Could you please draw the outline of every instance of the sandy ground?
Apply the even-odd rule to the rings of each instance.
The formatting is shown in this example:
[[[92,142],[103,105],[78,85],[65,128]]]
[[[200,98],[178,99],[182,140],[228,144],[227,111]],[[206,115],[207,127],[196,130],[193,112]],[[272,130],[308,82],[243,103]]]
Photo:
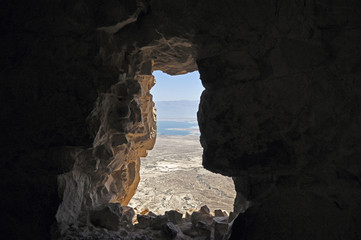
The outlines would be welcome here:
[[[156,144],[153,150],[149,152],[147,157],[141,159],[141,178],[137,192],[129,204],[131,206],[140,210],[146,208],[158,214],[162,214],[167,210],[176,209],[184,212],[190,209],[197,209],[206,204],[211,210],[219,209],[227,210],[229,213],[233,208],[233,203],[235,196],[234,185],[231,178],[216,174],[204,169],[201,164],[202,160],[202,149],[199,142],[199,136],[174,136],[158,135]]]

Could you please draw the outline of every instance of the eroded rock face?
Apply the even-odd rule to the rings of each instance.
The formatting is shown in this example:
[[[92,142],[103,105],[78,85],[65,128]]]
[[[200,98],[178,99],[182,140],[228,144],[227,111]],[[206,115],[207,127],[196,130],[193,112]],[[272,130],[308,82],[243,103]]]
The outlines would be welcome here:
[[[152,97],[149,93],[150,88],[154,85],[154,76],[137,75],[136,79],[128,78],[125,74],[119,77],[119,82],[112,86],[110,91],[101,95],[98,99],[97,103],[88,120],[97,131],[92,147],[79,152],[75,157],[75,164],[72,171],[58,176],[58,180],[60,188],[60,193],[63,198],[56,216],[58,222],[62,224],[69,224],[74,223],[82,212],[110,202],[119,203],[125,207],[135,193],[139,181],[140,157],[146,157],[146,151],[152,148],[154,144],[156,131],[155,126],[155,112]],[[124,93],[129,92],[128,98]]]
[[[5,178],[1,182],[1,188],[6,194],[1,203],[3,217],[8,220],[4,227],[4,235],[11,239],[24,239],[36,236],[40,239],[50,239],[50,226],[57,222],[63,228],[77,221],[87,222],[89,211],[111,201],[126,205],[135,192],[139,179],[139,158],[146,155],[146,151],[153,147],[155,139],[155,112],[149,89],[154,85],[154,78],[150,75],[143,75],[131,54],[136,49],[126,43],[122,44],[110,34],[95,30],[107,24],[112,24],[134,18],[133,12],[145,12],[145,5],[129,2],[120,3],[113,1],[98,7],[98,3],[90,1],[62,2],[9,2],[1,2],[1,24],[2,34],[1,41],[4,46],[1,56],[2,102],[1,126],[5,127],[2,137],[2,153],[1,174]],[[23,226],[21,231],[16,230],[15,225]]]
[[[149,91],[154,82],[151,72],[157,68],[171,74],[179,74],[199,69],[205,90],[202,96],[198,116],[201,133],[201,142],[204,149],[203,164],[209,170],[233,177],[238,194],[235,209],[243,213],[250,203],[250,208],[234,221],[234,230],[230,236],[234,239],[304,239],[321,239],[360,239],[361,208],[360,167],[360,70],[360,3],[356,1],[238,1],[166,1],[162,0],[142,1],[111,1],[101,4],[96,1],[42,1],[2,1],[1,6],[1,68],[1,123],[3,127],[2,137],[1,188],[5,193],[1,203],[4,219],[8,219],[4,234],[19,239],[29,238],[29,231],[43,239],[49,239],[50,225],[56,222],[64,232],[71,223],[88,224],[89,211],[115,201],[125,206],[134,193],[139,180],[139,158],[152,148],[155,140],[155,116],[154,107]],[[208,231],[208,227],[198,224],[199,231]],[[23,226],[19,232],[14,225]]]
[[[259,5],[255,8],[248,6],[255,11],[252,15],[244,15],[244,19],[251,25],[244,28],[245,33],[252,35],[263,33],[241,45],[236,49],[197,61],[202,81],[206,89],[202,96],[198,117],[201,134],[201,142],[204,149],[203,164],[208,169],[234,177],[237,193],[236,210],[243,212],[247,203],[251,200],[251,206],[236,224],[232,239],[333,239],[344,238],[356,239],[361,233],[356,227],[361,221],[360,203],[361,197],[359,182],[361,167],[358,160],[361,152],[355,146],[360,140],[360,112],[355,113],[354,109],[359,109],[361,101],[359,94],[361,87],[359,80],[360,72],[354,70],[359,58],[359,49],[353,52],[346,50],[360,39],[352,29],[360,24],[352,17],[345,22],[345,16],[351,14],[351,8],[360,9],[358,4],[344,6],[341,1],[330,3],[312,3],[307,1],[290,3],[280,2],[276,6]],[[348,229],[352,229],[356,236],[350,236]],[[340,202],[345,203],[348,207],[341,207]],[[334,10],[343,8],[337,14]]]

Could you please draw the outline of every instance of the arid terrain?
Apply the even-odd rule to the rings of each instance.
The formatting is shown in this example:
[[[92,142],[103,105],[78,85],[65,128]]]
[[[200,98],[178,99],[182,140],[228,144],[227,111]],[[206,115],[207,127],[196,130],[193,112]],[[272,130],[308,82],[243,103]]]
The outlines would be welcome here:
[[[156,213],[161,214],[166,210],[175,209],[184,212],[191,209],[199,209],[202,205],[207,205],[211,211],[218,209],[222,209],[229,212],[233,210],[233,203],[235,196],[234,185],[232,179],[219,174],[215,174],[203,168],[202,163],[202,149],[199,142],[199,136],[190,135],[184,136],[180,136],[158,135],[156,144],[153,150],[149,152],[148,157],[141,159],[141,179],[136,194],[128,205],[140,210],[146,208]]]

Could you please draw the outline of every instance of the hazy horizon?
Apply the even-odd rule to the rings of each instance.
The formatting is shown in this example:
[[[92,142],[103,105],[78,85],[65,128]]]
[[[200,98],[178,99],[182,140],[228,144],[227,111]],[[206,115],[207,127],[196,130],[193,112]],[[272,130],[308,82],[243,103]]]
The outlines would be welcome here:
[[[155,106],[157,110],[157,121],[196,121],[197,117],[197,113],[199,104],[199,100],[179,100],[177,101],[157,101],[155,102]]]

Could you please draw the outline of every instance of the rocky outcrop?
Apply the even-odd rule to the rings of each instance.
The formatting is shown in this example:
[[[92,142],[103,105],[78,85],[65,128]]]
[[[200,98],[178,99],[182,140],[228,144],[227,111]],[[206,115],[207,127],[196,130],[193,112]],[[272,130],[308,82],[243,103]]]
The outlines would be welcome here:
[[[70,239],[74,240],[79,239],[108,239],[131,240],[142,239],[146,240],[155,239],[169,239],[188,240],[195,239],[204,240],[208,239],[221,240],[226,233],[229,225],[228,220],[228,214],[221,217],[217,217],[208,211],[204,212],[207,206],[203,206],[201,210],[195,211],[191,214],[187,213],[184,215],[174,210],[169,212],[164,215],[156,215],[150,211],[145,214],[137,214],[137,217],[133,218],[134,210],[128,207],[122,207],[118,204],[108,204],[102,208],[91,211],[90,222],[86,225],[73,225],[57,237],[60,239]],[[197,221],[193,220],[195,215],[197,215]]]
[[[99,209],[95,209],[90,212],[90,217],[89,219],[91,224],[96,227],[105,228],[113,231],[117,231],[122,227],[129,227],[132,223],[135,213],[133,209],[129,207],[121,207],[119,203],[111,203]]]
[[[139,181],[139,160],[154,143],[155,131],[154,107],[149,91],[154,81],[151,75],[152,70],[159,69],[171,74],[179,74],[198,69],[204,86],[198,117],[204,151],[203,164],[209,170],[233,177],[238,194],[235,205],[236,210],[244,213],[236,217],[230,239],[359,239],[361,218],[360,155],[360,69],[360,3],[356,1],[327,0],[313,1],[228,1],[166,1],[162,0],[142,1],[109,1],[100,4],[96,1],[19,1],[1,2],[1,100],[2,152],[0,188],[6,193],[1,200],[1,211],[6,222],[2,234],[8,238],[25,239],[36,235],[40,239],[50,239],[50,225],[56,222],[62,232],[69,231],[71,224],[88,224],[89,212],[115,201],[125,206],[133,194]],[[209,232],[208,226],[198,222],[197,231],[189,230],[195,234]],[[170,224],[164,231],[171,237],[176,233]],[[18,231],[14,226],[23,226]],[[220,221],[219,231],[223,231]]]
[[[119,76],[119,82],[112,86],[110,91],[101,95],[98,99],[97,103],[88,120],[97,131],[92,147],[81,151],[75,156],[75,163],[72,171],[59,175],[58,179],[62,201],[56,215],[57,222],[66,226],[75,222],[83,214],[82,218],[87,218],[88,211],[110,202],[119,203],[125,207],[135,193],[139,181],[140,157],[146,157],[146,150],[153,148],[156,133],[155,124],[155,112],[152,97],[149,93],[150,88],[154,85],[154,76],[136,76],[136,80],[125,75]],[[132,93],[128,97],[124,96],[124,92]]]

